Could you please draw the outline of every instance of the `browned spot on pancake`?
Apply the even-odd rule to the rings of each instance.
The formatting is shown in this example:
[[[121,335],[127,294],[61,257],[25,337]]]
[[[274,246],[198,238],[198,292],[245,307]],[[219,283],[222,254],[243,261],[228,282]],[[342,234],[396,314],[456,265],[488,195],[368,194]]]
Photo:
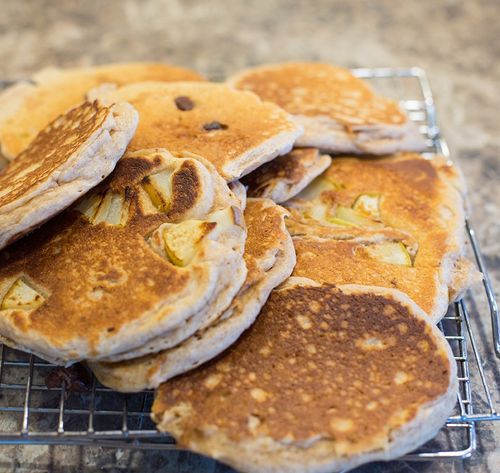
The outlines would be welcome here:
[[[118,164],[113,173],[112,177],[109,181],[109,186],[114,192],[119,192],[133,185],[138,183],[160,165],[161,161],[160,159],[155,159],[152,161],[149,159],[137,157],[129,157],[125,156]],[[126,161],[126,165],[120,164]]]
[[[160,387],[153,409],[156,415],[183,402],[193,407],[188,416],[178,418],[186,442],[207,425],[216,426],[233,440],[242,441],[259,433],[280,441],[290,435],[297,441],[304,441],[319,435],[348,443],[350,451],[382,446],[390,431],[413,418],[420,406],[441,396],[448,388],[450,367],[446,352],[439,351],[426,323],[412,315],[407,308],[390,299],[370,293],[347,295],[329,285],[318,287],[301,287],[273,292],[255,324],[230,348],[219,358],[192,372],[171,380]],[[257,416],[261,421],[255,432],[248,427],[248,415]],[[215,374],[221,377],[214,388],[208,389],[203,383]],[[323,310],[318,313],[310,310],[311,300],[319,303]],[[418,343],[426,342],[432,348],[423,354],[419,349]],[[305,329],[297,319],[298,314],[310,321]],[[400,324],[405,324],[407,330],[403,339],[399,329]],[[391,316],[383,313],[387,307],[392,307]],[[268,347],[267,356],[261,356],[261,350]],[[224,371],[219,369],[222,365],[230,367]],[[255,377],[249,378],[247,373],[254,373]]]
[[[86,102],[55,119],[44,129],[39,133],[29,147],[16,158],[5,170],[0,176],[0,207],[10,204],[23,196],[42,182],[49,180],[56,170],[68,160],[103,124],[111,112],[109,107],[103,106],[96,101],[92,103]],[[6,193],[2,193],[6,189],[10,190]]]
[[[168,212],[171,217],[181,214],[192,207],[201,193],[202,191],[200,177],[198,174],[197,169],[194,163],[190,161],[184,161],[181,166],[172,176],[172,205]]]

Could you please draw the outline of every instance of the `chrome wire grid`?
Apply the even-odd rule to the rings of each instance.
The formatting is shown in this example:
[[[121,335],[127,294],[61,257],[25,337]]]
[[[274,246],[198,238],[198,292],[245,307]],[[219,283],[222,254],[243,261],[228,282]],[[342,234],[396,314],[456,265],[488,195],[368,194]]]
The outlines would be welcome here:
[[[69,394],[66,386],[49,390],[45,384],[45,378],[54,366],[36,357],[0,345],[0,444],[72,444],[151,449],[177,449],[173,439],[157,431],[149,416],[153,395],[152,391],[127,395],[117,393],[100,385],[94,378],[89,392],[82,394]],[[500,420],[492,395],[491,375],[484,366],[483,356],[494,353],[500,357],[500,327],[498,309],[489,277],[482,258],[475,232],[467,220],[466,229],[472,254],[479,270],[485,275],[482,290],[452,305],[440,325],[453,350],[458,368],[459,394],[455,411],[436,437],[416,452],[406,456],[406,461],[468,458],[476,448],[476,422]],[[377,91],[400,101],[412,120],[419,124],[420,130],[427,140],[427,155],[441,154],[449,158],[449,151],[437,124],[434,103],[428,80],[421,68],[378,68],[374,69],[354,69],[353,74],[371,82]],[[493,341],[478,335],[476,323],[488,323],[491,318]]]

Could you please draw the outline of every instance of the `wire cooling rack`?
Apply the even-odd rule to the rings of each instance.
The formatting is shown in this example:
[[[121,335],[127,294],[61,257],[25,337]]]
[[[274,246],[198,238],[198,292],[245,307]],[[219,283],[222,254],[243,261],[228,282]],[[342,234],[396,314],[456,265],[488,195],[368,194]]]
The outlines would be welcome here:
[[[45,378],[55,367],[36,357],[0,345],[0,444],[72,444],[154,449],[177,449],[173,439],[157,431],[149,416],[153,395],[151,391],[130,395],[116,393],[92,379],[89,393],[69,395],[67,386],[49,390],[45,384]],[[457,459],[470,457],[476,446],[476,422],[500,420],[493,398],[492,370],[496,369],[494,353],[500,357],[500,334],[498,309],[490,280],[482,258],[475,232],[467,220],[466,227],[472,255],[479,269],[485,276],[482,289],[451,306],[440,326],[453,350],[457,364],[460,389],[455,411],[437,437],[417,451],[403,458],[409,460]],[[371,82],[374,87],[382,93],[398,100],[407,111],[411,119],[418,123],[427,143],[427,155],[442,154],[449,158],[449,151],[437,124],[433,98],[426,75],[421,68],[390,69],[353,69],[354,74]],[[484,325],[490,323],[487,318],[491,319],[493,340],[484,336]],[[477,328],[477,323],[483,324],[483,330]],[[489,361],[487,369],[484,362],[485,357]]]

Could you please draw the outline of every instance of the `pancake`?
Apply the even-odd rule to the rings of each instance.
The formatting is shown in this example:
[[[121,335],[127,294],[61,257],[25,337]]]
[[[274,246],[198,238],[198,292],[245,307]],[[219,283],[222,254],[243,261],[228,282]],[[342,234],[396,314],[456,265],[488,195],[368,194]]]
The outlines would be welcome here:
[[[287,63],[283,64],[262,66],[241,72],[228,79],[228,84],[238,89],[252,91],[265,100],[276,103],[292,115],[296,122],[304,127],[304,133],[297,141],[296,146],[316,147],[328,152],[375,154],[388,154],[400,151],[419,151],[425,149],[425,143],[416,126],[407,116],[395,101],[377,95],[367,83],[353,76],[349,70],[332,65],[315,63]]]
[[[173,435],[180,446],[211,456],[244,472],[329,472],[349,469],[366,462],[396,458],[416,448],[434,436],[452,411],[457,395],[456,365],[448,342],[417,305],[399,291],[362,286],[344,286],[320,285],[309,279],[291,278],[286,284],[272,293],[254,325],[219,358],[193,371],[162,384],[156,394],[152,415],[159,429]]]
[[[244,178],[243,183],[248,186],[248,192],[250,196],[255,197],[269,198],[277,203],[282,203],[292,198],[300,192],[318,176],[330,166],[331,160],[330,156],[326,155],[321,155],[317,149],[311,148],[298,148],[285,155],[277,158],[261,166]]]
[[[122,87],[114,91],[109,88],[99,88],[89,93],[89,97],[110,101],[126,100],[136,106],[140,116],[138,131],[129,146],[130,151],[156,146],[164,147],[172,151],[181,151],[188,150],[203,156],[214,164],[220,174],[228,181],[237,179],[279,155],[286,154],[302,131],[300,126],[294,124],[283,110],[274,104],[261,101],[255,94],[233,90],[221,84],[207,83],[174,83],[146,82]]]
[[[85,102],[55,120],[39,133],[35,139],[16,161],[5,168],[0,174],[0,249],[41,224],[70,205],[110,174],[123,154],[136,129],[138,116],[135,110],[128,103],[119,103],[109,107],[97,102]]]
[[[21,82],[5,90],[0,96],[0,144],[2,153],[7,159],[12,159],[27,147],[41,129],[45,128],[53,119],[85,100],[85,95],[88,90],[101,84],[110,83],[121,85],[149,80],[162,81],[192,81],[204,80],[201,76],[195,72],[187,69],[154,63],[131,63],[127,64],[111,64],[86,68],[64,69],[51,68],[45,69],[35,74],[32,79],[33,83]]]
[[[465,189],[460,175],[455,167],[440,156],[429,160],[415,154],[400,154],[376,159],[336,158],[328,170],[295,198],[286,203],[292,214],[287,224],[298,248],[298,262],[294,275],[308,277],[335,284],[367,284],[400,289],[415,299],[434,321],[439,321],[444,315],[450,302],[481,277],[465,259],[464,204]],[[336,264],[327,264],[326,254],[334,260]]]
[[[295,261],[295,254],[292,242],[284,224],[285,210],[266,199],[249,199],[244,215],[248,231],[244,257],[248,271],[245,282],[229,307],[220,314],[213,324],[200,331],[174,348],[148,356],[120,363],[91,363],[90,366],[101,383],[117,391],[130,392],[137,392],[150,388],[156,388],[161,383],[177,375],[193,369],[213,358],[230,346],[255,320],[262,306],[267,299],[272,289],[281,283],[291,274]]]
[[[60,364],[69,364],[84,359],[94,360],[147,346],[150,340],[167,333],[178,342],[195,332],[199,326],[186,322],[224,292],[229,303],[244,282],[246,270],[242,255],[246,233],[239,202],[210,163],[199,157],[172,155],[165,150],[152,149],[126,155],[109,178],[69,210],[53,219],[32,235],[18,242],[0,254],[0,335],[13,345]],[[226,280],[232,280],[231,290],[226,291]]]

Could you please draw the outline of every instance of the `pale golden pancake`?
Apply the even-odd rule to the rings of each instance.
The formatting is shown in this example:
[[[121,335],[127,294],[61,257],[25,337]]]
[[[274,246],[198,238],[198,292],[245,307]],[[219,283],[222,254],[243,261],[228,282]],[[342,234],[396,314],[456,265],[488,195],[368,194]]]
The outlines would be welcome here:
[[[349,70],[328,64],[312,63],[287,63],[283,64],[261,66],[241,72],[228,79],[227,83],[238,89],[252,91],[265,100],[276,103],[292,115],[295,121],[304,127],[304,133],[297,141],[296,146],[316,147],[329,152],[385,154],[401,151],[419,151],[425,148],[425,143],[418,130],[395,101],[377,95],[368,84],[354,76]]]
[[[149,342],[160,335],[177,343],[193,334],[204,321],[200,315],[212,301],[222,295],[230,302],[243,283],[246,275],[243,253],[246,231],[239,203],[210,163],[199,157],[173,156],[165,150],[153,149],[125,155],[109,178],[71,208],[49,222],[36,232],[0,253],[0,335],[13,345],[52,361],[68,364],[83,359],[98,359],[142,348],[155,349]]]
[[[248,271],[245,282],[229,307],[222,312],[212,324],[204,328],[177,346],[156,354],[118,363],[91,363],[90,366],[101,383],[118,391],[136,392],[149,388],[155,388],[161,383],[181,373],[191,370],[213,358],[230,346],[254,321],[273,288],[280,284],[291,274],[295,261],[295,254],[292,241],[285,227],[284,218],[286,214],[284,209],[265,199],[249,199],[244,215],[248,231],[244,257]]]
[[[255,94],[233,90],[222,84],[206,83],[175,83],[146,82],[122,87],[116,90],[101,88],[90,92],[89,96],[112,102],[119,100],[125,100],[133,104],[139,112],[140,118],[138,130],[128,149],[131,150],[160,146],[173,151],[183,151],[188,150],[203,156],[214,164],[220,174],[228,181],[237,179],[277,156],[288,152],[302,131],[300,126],[294,124],[283,110],[274,104],[261,101]]]
[[[219,358],[191,372],[170,380],[158,389],[153,407],[153,417],[159,429],[173,435],[180,446],[211,456],[244,472],[336,472],[375,460],[389,460],[400,456],[424,443],[435,435],[453,409],[457,394],[456,364],[447,341],[416,304],[399,291],[363,286],[344,286],[320,285],[309,279],[291,278],[287,284],[272,293],[254,325]]]
[[[161,81],[200,81],[204,78],[192,70],[156,63],[126,63],[122,64],[111,64],[85,68],[65,69],[48,68],[34,74],[32,84],[24,82],[15,85],[0,94],[0,143],[2,154],[7,158],[12,159],[25,149],[37,134],[41,130],[56,117],[85,100],[85,95],[88,90],[101,84],[110,83],[121,85],[150,80]]]
[[[290,208],[291,217],[287,225],[298,247],[298,263],[294,274],[337,284],[366,284],[400,289],[415,299],[435,322],[445,314],[450,301],[478,279],[478,275],[465,260],[464,203],[464,189],[461,177],[455,167],[439,156],[429,160],[417,154],[400,154],[381,158],[364,159],[343,157],[334,159],[329,169],[300,194],[286,204]]]
[[[258,168],[243,179],[243,183],[248,187],[248,194],[253,197],[269,198],[277,203],[282,203],[292,198],[305,188],[309,184],[319,175],[328,168],[331,163],[330,156],[320,154],[319,150],[312,148],[296,148],[289,153],[274,159]]]
[[[136,129],[138,117],[137,113],[128,103],[120,103],[109,107],[97,102],[86,102],[57,118],[38,134],[35,139],[16,161],[7,166],[0,174],[0,249],[12,242],[66,208],[109,175],[124,152]]]

